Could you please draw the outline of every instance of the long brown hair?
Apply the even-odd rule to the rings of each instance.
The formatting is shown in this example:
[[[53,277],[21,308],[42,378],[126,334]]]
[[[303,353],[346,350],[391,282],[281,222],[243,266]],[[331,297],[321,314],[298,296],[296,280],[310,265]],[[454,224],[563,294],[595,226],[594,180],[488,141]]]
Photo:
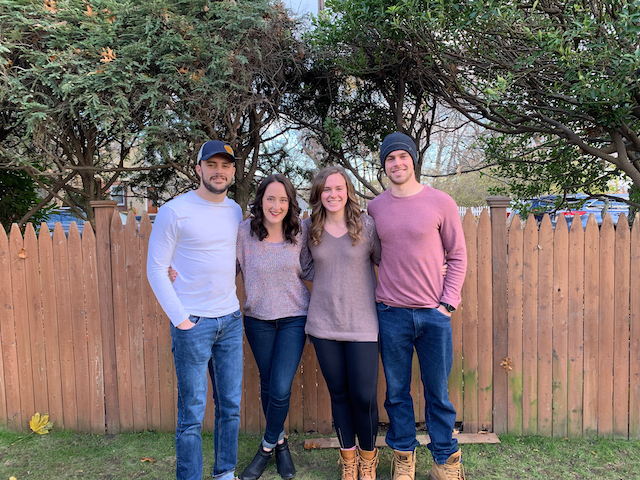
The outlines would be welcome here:
[[[285,176],[281,174],[273,174],[266,177],[260,184],[257,190],[255,198],[250,208],[252,216],[250,223],[250,234],[256,237],[261,241],[265,239],[269,234],[263,224],[264,216],[262,205],[265,192],[269,184],[276,182],[280,183],[284,186],[289,202],[289,207],[282,224],[285,239],[295,246],[296,242],[296,236],[301,230],[301,226],[299,216],[301,210],[297,202],[295,190],[290,180]]]
[[[321,197],[327,179],[330,175],[338,173],[345,179],[347,190],[347,200],[345,208],[345,223],[349,234],[353,241],[352,245],[356,245],[357,242],[362,239],[362,223],[360,217],[361,214],[355,193],[355,189],[349,177],[343,167],[339,166],[329,166],[318,172],[313,180],[310,193],[310,204],[312,208],[311,217],[312,223],[309,234],[313,245],[320,244],[326,219],[326,210],[322,204]]]

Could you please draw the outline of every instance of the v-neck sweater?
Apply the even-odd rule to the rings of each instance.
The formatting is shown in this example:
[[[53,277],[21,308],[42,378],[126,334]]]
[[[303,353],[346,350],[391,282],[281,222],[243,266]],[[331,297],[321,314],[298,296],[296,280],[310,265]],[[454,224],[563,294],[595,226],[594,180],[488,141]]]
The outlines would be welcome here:
[[[378,324],[375,300],[376,277],[374,263],[379,263],[380,253],[380,243],[376,232],[374,220],[364,213],[361,217],[362,223],[362,238],[354,245],[351,237],[348,233],[336,238],[325,230],[320,243],[316,246],[309,240],[309,248],[313,257],[315,273],[305,332],[317,338],[341,341],[372,342],[378,340]],[[304,221],[310,226],[312,220],[308,219]]]

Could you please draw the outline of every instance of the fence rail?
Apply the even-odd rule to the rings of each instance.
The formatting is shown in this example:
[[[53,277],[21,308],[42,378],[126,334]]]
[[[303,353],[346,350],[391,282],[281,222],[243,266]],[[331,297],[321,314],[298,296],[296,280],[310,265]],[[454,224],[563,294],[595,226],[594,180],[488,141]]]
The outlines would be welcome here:
[[[578,437],[598,435],[640,439],[640,227],[631,230],[622,216],[616,229],[608,217],[600,228],[591,220],[584,231],[578,221],[567,229],[562,216],[555,231],[546,217],[538,229],[535,221],[522,222],[516,217],[506,231],[506,201],[493,203],[492,213],[467,211],[462,221],[469,261],[460,307],[452,316],[454,363],[449,383],[450,395],[465,433],[486,431]],[[149,430],[172,431],[176,420],[176,382],[172,359],[169,321],[156,300],[146,278],[146,256],[151,225],[148,216],[124,226],[110,201],[96,205],[97,233],[86,223],[82,236],[73,225],[67,237],[59,225],[52,234],[44,224],[37,237],[30,224],[23,235],[15,224],[8,235],[0,228],[0,424],[14,430],[26,430],[34,412],[49,413],[57,428],[94,433]],[[306,346],[293,386],[287,430],[331,432],[330,398],[311,344]],[[260,406],[258,372],[250,350],[246,344],[241,430],[255,434],[265,428]],[[424,402],[416,360],[412,386],[416,419],[424,422]],[[383,408],[385,381],[380,368],[379,399],[381,422],[389,420]],[[206,412],[204,429],[213,430],[213,404],[210,400]],[[241,300],[245,292],[238,276],[238,294]]]

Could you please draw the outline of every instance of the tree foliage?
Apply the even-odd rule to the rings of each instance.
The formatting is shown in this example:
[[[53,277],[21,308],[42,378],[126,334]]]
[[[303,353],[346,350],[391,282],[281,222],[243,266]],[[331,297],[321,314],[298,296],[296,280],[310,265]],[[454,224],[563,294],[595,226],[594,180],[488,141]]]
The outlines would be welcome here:
[[[419,65],[420,75],[416,80],[422,89],[433,93],[473,121],[500,134],[487,143],[487,151],[498,165],[498,173],[511,178],[515,193],[526,194],[537,190],[602,191],[610,179],[625,177],[640,186],[640,3],[633,1],[571,0],[538,0],[527,2],[499,0],[440,1],[436,0],[405,0],[387,9],[389,28],[412,40],[407,54]]]
[[[297,66],[301,58],[294,32],[296,25],[282,6],[259,0],[241,2],[97,0],[33,1],[0,0],[0,80],[5,88],[0,95],[0,111],[3,115],[0,166],[25,171],[47,194],[42,205],[56,197],[91,220],[90,201],[107,197],[111,186],[136,171],[138,180],[159,188],[169,185],[184,188],[198,181],[193,168],[199,144],[208,139],[223,139],[233,146],[238,158],[235,191],[236,198],[243,207],[260,160],[261,146],[270,141],[269,127],[277,119],[279,103],[296,77]],[[140,172],[154,172],[150,178]]]

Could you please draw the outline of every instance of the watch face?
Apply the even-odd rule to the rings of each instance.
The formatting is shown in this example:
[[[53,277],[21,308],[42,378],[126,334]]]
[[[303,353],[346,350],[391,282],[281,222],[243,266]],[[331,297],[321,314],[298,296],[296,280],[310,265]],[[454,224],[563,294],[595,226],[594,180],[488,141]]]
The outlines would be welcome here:
[[[445,307],[447,311],[451,313],[455,311],[456,310],[455,307],[454,307],[450,305],[445,303],[441,303],[441,305]]]

